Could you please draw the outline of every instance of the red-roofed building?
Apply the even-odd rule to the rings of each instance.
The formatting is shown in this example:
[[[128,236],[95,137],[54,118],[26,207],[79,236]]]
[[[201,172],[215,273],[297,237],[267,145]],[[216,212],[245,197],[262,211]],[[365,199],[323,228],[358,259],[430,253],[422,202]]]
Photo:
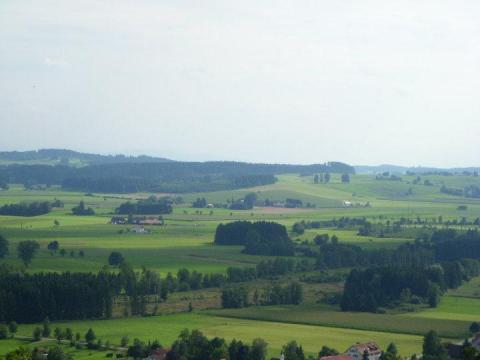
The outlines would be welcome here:
[[[165,360],[169,349],[153,349],[150,354],[146,359],[149,360]]]
[[[355,360],[362,360],[365,352],[368,354],[368,360],[379,360],[382,353],[382,351],[378,345],[374,342],[368,342],[362,344],[358,343],[350,347],[345,353],[349,355]]]

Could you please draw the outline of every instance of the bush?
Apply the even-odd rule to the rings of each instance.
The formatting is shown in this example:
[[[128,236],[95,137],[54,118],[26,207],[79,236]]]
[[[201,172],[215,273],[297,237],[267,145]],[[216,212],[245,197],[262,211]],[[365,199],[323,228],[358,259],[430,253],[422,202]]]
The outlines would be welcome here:
[[[9,331],[12,335],[13,337],[17,332],[18,328],[18,324],[14,321],[10,321],[12,322],[9,322],[8,327]]]
[[[36,327],[33,331],[32,336],[34,341],[39,341],[41,339],[42,333],[42,329],[40,327]]]
[[[305,229],[304,225],[300,222],[298,222],[294,224],[292,228],[292,231],[297,234],[300,235],[304,234],[305,230]]]
[[[0,340],[8,338],[9,333],[8,328],[5,324],[0,324]]]
[[[113,251],[115,252],[111,252],[110,257],[109,255],[108,261],[111,266],[118,266],[124,259],[121,253],[119,252]]]

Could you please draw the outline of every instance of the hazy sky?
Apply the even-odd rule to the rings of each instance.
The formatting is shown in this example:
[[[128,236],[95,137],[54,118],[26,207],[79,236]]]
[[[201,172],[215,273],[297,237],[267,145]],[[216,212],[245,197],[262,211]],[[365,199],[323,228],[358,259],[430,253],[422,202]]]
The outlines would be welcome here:
[[[335,160],[356,164],[394,163],[408,165],[455,166],[480,165],[480,0],[247,0],[239,1],[221,0],[131,1],[73,0],[43,1],[0,0],[0,150],[52,147],[106,153],[150,154],[186,160],[228,159],[260,162],[313,163]]]

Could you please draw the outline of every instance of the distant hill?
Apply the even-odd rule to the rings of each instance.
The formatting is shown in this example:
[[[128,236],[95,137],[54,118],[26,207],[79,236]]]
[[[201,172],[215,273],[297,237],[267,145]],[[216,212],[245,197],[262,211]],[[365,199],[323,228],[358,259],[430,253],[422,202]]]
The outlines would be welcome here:
[[[261,164],[225,161],[197,162],[184,162],[146,156],[130,157],[121,155],[111,156],[88,154],[67,150],[46,149],[32,152],[0,152],[0,181],[4,183],[18,183],[30,185],[40,184],[59,185],[66,189],[89,192],[118,193],[147,192],[162,192],[177,193],[225,190],[251,187],[276,183],[276,174],[296,173],[304,175],[311,175],[317,173],[356,173],[352,166],[338,162],[330,162],[323,164],[301,165],[279,164]]]
[[[88,153],[84,153],[65,149],[42,149],[30,151],[20,151],[0,152],[0,163],[9,164],[38,164],[51,165],[82,166],[100,164],[123,163],[143,163],[148,162],[152,163],[161,162],[170,162],[174,160],[163,158],[143,155],[137,156],[113,155],[104,155]]]
[[[365,165],[354,166],[356,173],[361,174],[374,174],[386,172],[404,174],[410,172],[419,174],[430,173],[445,173],[445,172],[458,174],[466,172],[470,173],[475,172],[480,172],[480,167],[448,168],[422,167],[409,167],[387,164],[373,166]]]

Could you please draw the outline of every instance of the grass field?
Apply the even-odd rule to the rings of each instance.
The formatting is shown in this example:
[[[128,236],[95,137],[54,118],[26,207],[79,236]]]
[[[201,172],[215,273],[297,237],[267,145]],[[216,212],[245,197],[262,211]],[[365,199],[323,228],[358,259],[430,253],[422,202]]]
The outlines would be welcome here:
[[[0,359],[4,357],[7,353],[19,347],[23,347],[32,350],[36,348],[50,348],[54,347],[59,346],[55,340],[44,340],[33,342],[26,340],[10,339],[5,340],[0,340]],[[71,355],[74,359],[83,360],[96,360],[105,359],[106,351],[93,351],[85,349],[77,349],[64,344],[61,344],[60,346],[66,354]]]
[[[448,294],[451,296],[456,297],[460,297],[475,298],[480,299],[480,277],[477,277],[464,284],[458,288],[453,290],[450,290]]]
[[[108,225],[109,220],[117,206],[128,199],[144,198],[150,194],[94,194],[90,196],[81,193],[65,192],[56,187],[40,191],[25,191],[22,186],[14,185],[7,191],[0,191],[0,204],[24,201],[52,200],[56,198],[64,201],[65,207],[54,211],[47,215],[29,218],[0,216],[0,232],[11,241],[11,251],[5,262],[19,266],[14,249],[18,240],[35,239],[41,243],[42,249],[28,271],[97,271],[105,264],[109,253],[113,250],[120,250],[131,264],[138,269],[143,265],[156,270],[163,274],[184,267],[204,272],[220,272],[233,265],[247,265],[257,263],[261,258],[242,254],[239,247],[212,247],[215,228],[219,223],[241,219],[254,220],[275,220],[289,227],[296,221],[305,220],[331,219],[342,216],[366,216],[374,221],[380,218],[417,217],[435,217],[442,215],[444,219],[464,216],[471,219],[480,214],[480,200],[468,205],[468,209],[460,213],[457,209],[457,204],[451,202],[467,200],[439,193],[438,187],[416,185],[412,196],[405,198],[390,196],[406,186],[414,186],[407,183],[408,177],[402,182],[374,180],[371,175],[354,175],[350,184],[341,184],[338,177],[334,175],[331,184],[313,184],[311,177],[300,177],[296,175],[282,175],[276,184],[245,190],[199,194],[182,194],[185,202],[204,195],[211,202],[224,202],[228,199],[240,197],[250,191],[256,191],[259,197],[282,200],[288,197],[295,197],[318,205],[316,209],[296,209],[256,208],[251,211],[233,211],[225,209],[203,210],[201,215],[194,209],[183,206],[175,207],[174,212],[165,216],[167,226],[151,228],[151,234],[133,234],[128,232],[128,226]],[[307,231],[300,239],[312,239],[316,234],[325,232],[337,235],[341,241],[356,244],[365,248],[392,247],[412,239],[359,237],[356,232],[331,229],[318,229]],[[55,239],[66,252],[84,250],[85,258],[52,256],[46,250],[46,244]],[[82,199],[97,212],[94,217],[71,216],[70,209]],[[457,176],[453,177],[432,177],[433,184],[449,181],[449,186],[461,186],[479,178]],[[372,206],[367,208],[363,207],[345,208],[341,206],[344,199],[363,204],[369,202]],[[59,222],[60,226],[54,226],[54,220]]]
[[[441,301],[438,307],[434,309],[429,309],[424,311],[408,315],[416,318],[435,319],[462,320],[466,322],[480,322],[480,299],[449,296],[444,296]]]
[[[66,192],[55,186],[45,190],[25,191],[21,185],[14,185],[7,191],[0,191],[0,204],[60,199],[65,203],[64,209],[55,209],[49,214],[32,218],[0,216],[0,233],[10,241],[10,254],[0,262],[22,268],[15,249],[18,241],[30,239],[39,241],[41,249],[27,271],[98,271],[104,266],[111,251],[118,250],[137,271],[143,266],[157,271],[163,276],[168,272],[176,273],[182,267],[206,273],[223,272],[230,266],[253,266],[266,257],[241,254],[241,246],[213,246],[214,231],[219,223],[237,220],[272,220],[286,225],[289,230],[296,221],[325,220],[342,217],[366,217],[373,222],[406,217],[457,219],[464,217],[471,221],[480,215],[480,201],[442,194],[439,189],[443,185],[460,188],[470,184],[480,185],[479,178],[464,176],[422,176],[422,180],[429,179],[434,186],[413,185],[414,176],[404,176],[402,181],[375,180],[373,175],[353,175],[349,184],[342,184],[338,175],[334,175],[330,184],[313,184],[312,178],[293,175],[278,175],[279,181],[275,184],[248,189],[207,193],[182,194],[185,204],[175,206],[173,213],[165,216],[166,226],[149,227],[150,234],[136,234],[129,232],[129,226],[108,224],[116,206],[130,199],[145,198],[151,194],[94,194],[90,196],[76,192]],[[68,322],[60,325],[84,333],[91,325],[101,338],[117,344],[123,335],[144,340],[156,338],[168,346],[183,328],[200,328],[206,335],[247,340],[260,336],[269,342],[271,355],[278,356],[281,345],[294,338],[310,353],[317,353],[323,344],[342,350],[355,342],[373,340],[384,347],[394,340],[403,356],[421,352],[422,334],[433,328],[446,338],[460,338],[464,336],[471,321],[480,321],[480,277],[449,293],[442,300],[438,308],[398,315],[392,314],[342,313],[331,307],[315,304],[316,289],[309,294],[310,303],[295,307],[275,307],[247,308],[239,310],[208,311],[126,319]],[[282,201],[289,197],[317,205],[314,209],[255,208],[250,211],[233,211],[226,209],[204,209],[200,212],[188,206],[190,202],[198,197],[205,197],[208,202],[216,203],[242,197],[250,191],[257,192],[258,198]],[[309,240],[322,233],[339,236],[340,242],[355,244],[365,249],[392,248],[413,239],[408,237],[386,238],[362,237],[357,235],[357,230],[308,229],[302,236],[291,235],[294,239]],[[160,312],[184,311],[191,300],[198,310],[218,306],[218,293],[213,290],[200,293],[192,292],[174,295],[160,307]],[[82,200],[96,211],[96,216],[72,216],[70,209]],[[67,252],[64,257],[47,251],[46,245],[56,239]],[[17,340],[0,340],[0,355],[20,344]],[[79,359],[95,359],[103,353],[81,351],[73,355]],[[21,325],[20,334],[30,336],[34,325]],[[344,199],[359,205],[351,208],[342,207]],[[458,205],[467,205],[467,211],[458,211]],[[85,257],[78,257],[79,250],[84,250]],[[60,226],[53,225],[56,219]]]
[[[85,333],[89,327],[93,328],[97,336],[104,341],[108,340],[113,344],[118,344],[122,336],[131,334],[144,341],[157,339],[163,344],[171,344],[183,328],[199,329],[206,335],[210,337],[219,336],[230,340],[234,338],[250,341],[257,337],[261,337],[269,343],[270,356],[278,356],[282,345],[293,339],[301,343],[306,351],[313,354],[318,352],[323,345],[327,344],[342,351],[355,342],[374,340],[385,348],[392,340],[393,334],[382,332],[345,329],[317,326],[226,318],[199,313],[190,313],[188,314],[180,314],[112,320],[84,321],[62,322],[51,326],[70,327],[75,332]],[[422,337],[413,335],[395,334],[395,341],[401,353],[407,355],[421,352]],[[24,325],[19,328],[19,334],[29,336],[36,325]]]
[[[410,334],[423,335],[430,330],[436,330],[440,336],[447,338],[457,338],[468,335],[468,328],[471,322],[452,318],[439,318],[417,317],[413,319],[407,316],[401,315],[379,314],[364,313],[342,312],[335,308],[325,305],[304,305],[300,306],[276,306],[254,307],[235,309],[215,310],[209,312],[217,315],[238,318],[292,323],[317,325],[342,328]]]

